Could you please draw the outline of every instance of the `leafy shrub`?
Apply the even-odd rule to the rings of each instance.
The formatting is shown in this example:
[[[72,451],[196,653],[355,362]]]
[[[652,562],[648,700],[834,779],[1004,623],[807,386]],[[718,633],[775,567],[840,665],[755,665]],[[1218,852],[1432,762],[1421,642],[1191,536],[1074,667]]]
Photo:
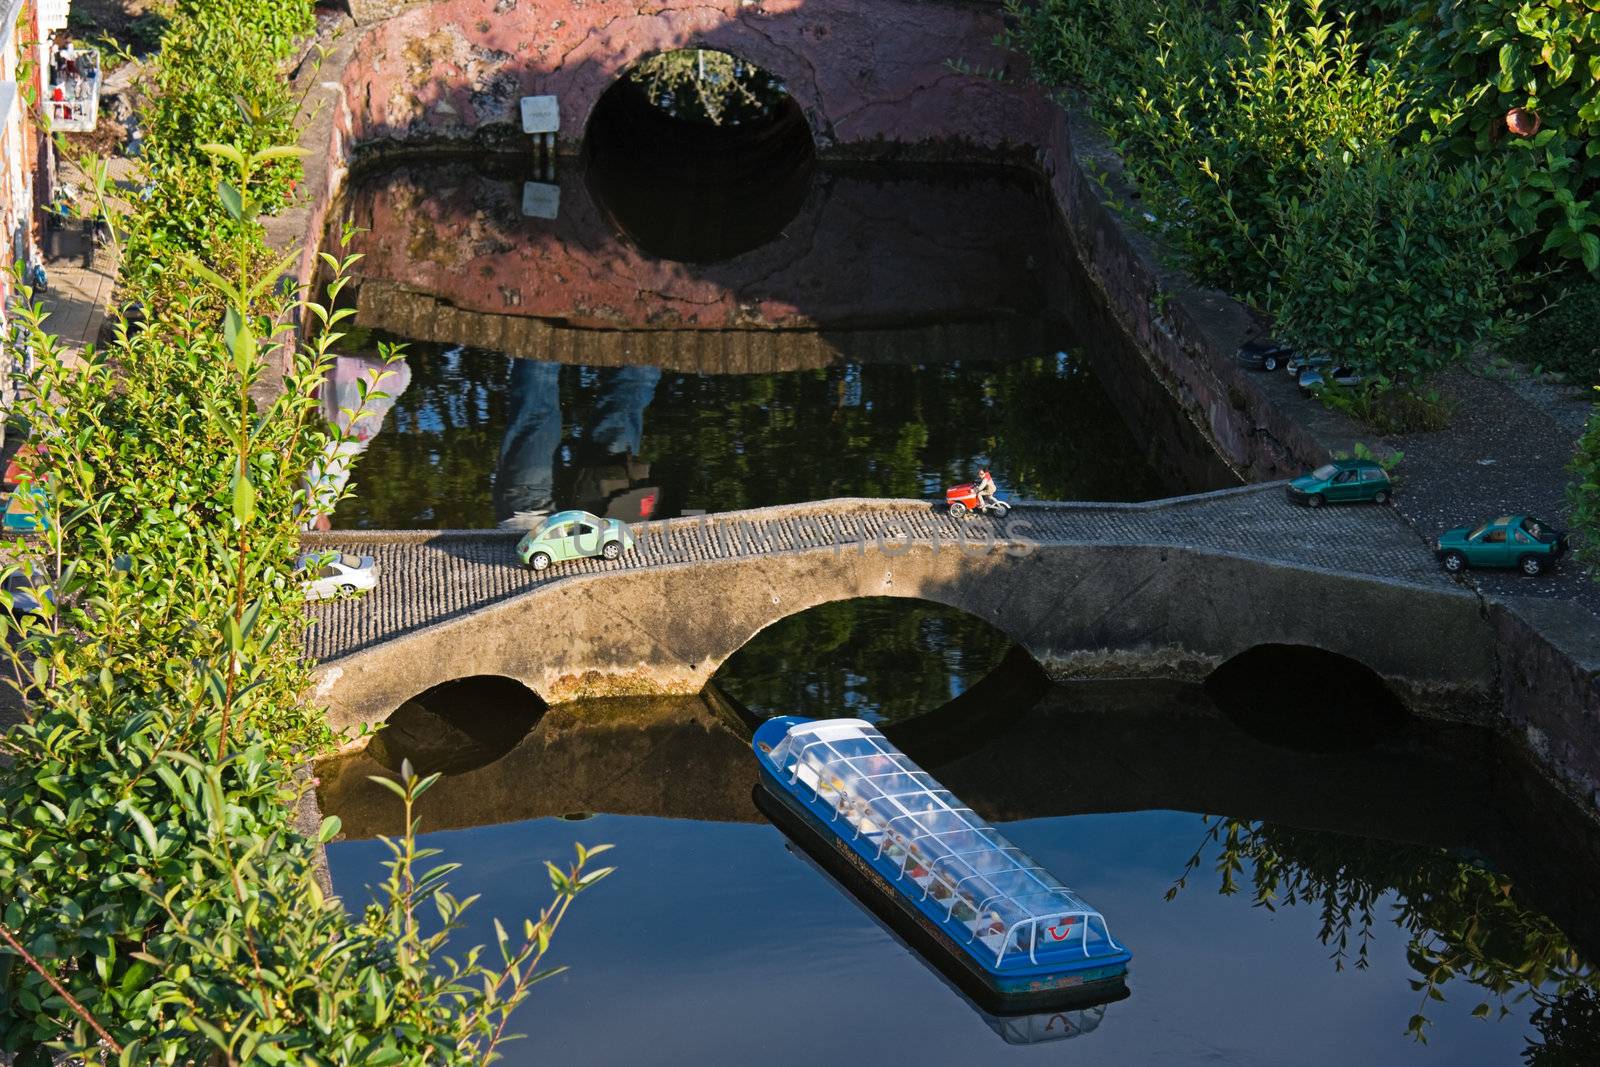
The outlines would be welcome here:
[[[1575,480],[1568,485],[1568,495],[1576,556],[1592,568],[1600,568],[1600,400],[1597,401],[1569,468]]]
[[[1287,317],[1287,332],[1304,343],[1329,347],[1393,381],[1408,380],[1453,358],[1492,322],[1501,304],[1502,264],[1512,257],[1493,169],[1445,163],[1431,148],[1416,145],[1425,88],[1414,75],[1411,37],[1395,37],[1380,49],[1359,38],[1350,17],[1335,21],[1313,0],[1207,6],[1164,0],[1048,0],[1034,9],[1012,8],[1019,28],[1009,38],[1048,80],[1082,86],[1092,108],[1111,136],[1162,233],[1200,277]]]
[[[180,299],[186,280],[173,269],[178,254],[186,249],[205,257],[213,247],[237,248],[240,238],[255,232],[224,213],[215,193],[220,174],[215,160],[200,148],[208,142],[235,145],[248,153],[294,142],[296,102],[283,78],[282,65],[290,57],[295,37],[315,28],[310,5],[302,0],[183,0],[173,12],[154,71],[155,95],[146,110],[145,185],[149,195],[134,202],[122,283],[157,309]],[[296,158],[284,155],[265,164],[257,179],[260,203],[269,214],[285,202],[301,172]],[[271,260],[258,240],[248,253],[256,269],[264,269]]]
[[[1326,156],[1362,152],[1395,136],[1412,117],[1411,90],[1392,63],[1370,63],[1349,22],[1330,22],[1318,0],[1276,0],[1260,7],[1232,2],[1213,8],[1170,0],[1050,0],[1034,8],[1012,6],[1019,27],[1009,41],[1029,55],[1037,72],[1056,83],[1081,86],[1094,113],[1106,127],[1166,237],[1185,252],[1192,268],[1209,282],[1248,296],[1265,286],[1271,270],[1260,241],[1271,221],[1261,213],[1263,198],[1292,196],[1308,188],[1311,167]]]
[[[1381,434],[1390,435],[1443,430],[1449,425],[1456,405],[1436,390],[1411,387],[1395,387],[1391,381],[1379,380],[1353,388],[1345,388],[1330,384],[1318,391],[1318,397],[1326,406],[1344,413]]]
[[[278,270],[255,274],[247,253],[260,239],[252,174],[283,154],[215,147],[226,176],[220,211],[241,229],[234,248],[215,248],[223,274],[185,253],[178,264],[198,292],[132,332],[121,322],[114,343],[70,364],[34,309],[20,315],[38,360],[18,402],[40,450],[27,461],[26,484],[45,492],[44,537],[10,544],[3,579],[20,575],[41,594],[38,612],[0,611],[0,636],[25,703],[25,720],[3,739],[12,764],[0,774],[0,941],[0,1049],[30,1055],[45,1041],[87,1058],[115,1052],[121,1063],[491,1063],[509,1015],[543,975],[537,967],[572,898],[607,872],[585,869],[591,850],[550,874],[556,899],[514,939],[502,933],[495,965],[475,951],[456,961],[442,954],[465,906],[444,885],[452,864],[428,868],[433,852],[416,848],[411,803],[433,780],[390,782],[408,811],[380,899],[354,920],[316,885],[315,842],[294,831],[295,766],[327,733],[306,705],[296,508],[305,497],[304,472],[349,436],[321,421],[316,394],[349,309],[300,306],[322,328],[307,345],[273,325],[288,318],[291,300],[274,296]],[[251,399],[271,366],[291,366],[278,396],[261,406]],[[442,922],[424,936],[418,907]],[[380,373],[363,401],[382,398]]]
[[[1519,234],[1531,235],[1522,248],[1526,255],[1549,253],[1581,264],[1590,272],[1600,271],[1600,203],[1592,198],[1600,188],[1600,18],[1593,6],[1564,0],[1532,0],[1514,5],[1494,0],[1435,0],[1415,5],[1408,21],[1423,32],[1418,64],[1430,84],[1430,116],[1457,152],[1476,156],[1503,155],[1508,162],[1507,181],[1517,192],[1510,219]],[[1531,138],[1509,134],[1505,117],[1514,106],[1537,115],[1541,130]]]
[[[1547,369],[1560,371],[1590,382],[1600,382],[1600,332],[1595,328],[1600,322],[1600,282],[1585,280],[1569,286],[1557,294],[1554,302],[1531,317],[1510,349],[1521,361]]]
[[[316,840],[296,832],[292,812],[303,788],[293,772],[330,734],[308,704],[296,513],[306,496],[305,471],[348,442],[348,431],[324,423],[316,393],[350,312],[281,295],[278,276],[299,253],[268,264],[258,216],[280,200],[282,177],[299,150],[266,144],[288,115],[275,61],[289,53],[284,31],[305,4],[180,2],[158,67],[163,99],[150,137],[152,196],[118,226],[127,236],[123,285],[148,311],[139,329],[118,318],[113,342],[68,362],[36,306],[17,314],[35,361],[16,402],[39,450],[25,459],[25,487],[42,492],[43,536],[7,544],[0,588],[0,656],[23,700],[24,721],[0,738],[0,970],[0,1051],[26,1063],[51,1062],[47,1046],[86,1061],[128,1064],[493,1063],[510,1014],[548,972],[539,966],[574,896],[608,872],[588,868],[592,849],[549,871],[554,900],[514,938],[498,927],[495,954],[444,955],[465,906],[444,884],[454,865],[432,865],[433,851],[417,848],[412,804],[434,779],[391,781],[408,819],[376,901],[353,919],[317,885],[316,849],[339,829],[328,819]],[[186,66],[229,63],[230,49],[205,57],[174,37],[208,19],[263,49],[233,111],[173,101]],[[296,310],[314,327],[305,343],[282,326]],[[332,305],[348,263],[327,254]],[[39,605],[20,611],[10,582],[32,587]],[[274,367],[288,366],[271,400],[257,402]],[[368,384],[362,403],[383,399],[381,371]],[[94,179],[104,209],[108,184],[103,166]],[[246,145],[218,144],[233,131]]]
[[[1503,213],[1503,187],[1496,169],[1469,163],[1442,168],[1428,153],[1404,155],[1383,146],[1358,159],[1331,157],[1316,163],[1304,196],[1264,198],[1271,229],[1262,241],[1274,266],[1265,299],[1281,334],[1302,347],[1348,356],[1364,373],[1408,385],[1455,361],[1496,323],[1502,314],[1506,288],[1501,264],[1510,256],[1510,239],[1497,225]]]

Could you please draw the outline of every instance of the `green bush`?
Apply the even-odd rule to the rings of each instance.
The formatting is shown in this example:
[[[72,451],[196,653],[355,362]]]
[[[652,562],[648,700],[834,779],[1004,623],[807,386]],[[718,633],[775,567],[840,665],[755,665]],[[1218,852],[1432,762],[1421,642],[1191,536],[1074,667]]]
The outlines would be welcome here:
[[[1534,315],[1523,325],[1520,335],[1509,348],[1517,358],[1528,364],[1562,372],[1590,383],[1600,382],[1600,297],[1600,282],[1585,280],[1568,286],[1556,294],[1554,301]]]
[[[1402,154],[1382,146],[1357,159],[1331,157],[1316,163],[1304,196],[1266,198],[1268,231],[1262,242],[1273,269],[1265,297],[1280,334],[1305,349],[1328,351],[1351,359],[1368,377],[1409,386],[1457,359],[1496,324],[1504,310],[1506,284],[1501,264],[1509,255],[1510,240],[1497,224],[1504,210],[1503,186],[1495,169],[1470,163],[1441,167],[1429,153]]]
[[[180,2],[159,61],[150,143],[151,197],[117,227],[125,235],[124,294],[146,307],[139,329],[118,318],[113,341],[68,361],[36,305],[17,314],[35,358],[16,405],[39,450],[25,460],[24,489],[42,492],[43,535],[7,545],[0,578],[33,587],[41,603],[26,612],[0,587],[0,657],[23,701],[23,722],[0,739],[0,989],[0,1051],[25,1064],[52,1062],[51,1048],[86,1062],[132,1064],[482,1064],[494,1061],[510,1015],[548,971],[539,966],[573,898],[608,872],[588,868],[593,849],[549,873],[554,900],[488,953],[445,954],[466,903],[450,895],[432,850],[418,849],[411,805],[434,779],[385,780],[408,813],[377,900],[353,918],[317,885],[316,849],[339,829],[331,818],[313,840],[294,829],[298,766],[332,738],[306,694],[297,512],[307,498],[306,472],[348,443],[347,432],[322,420],[317,393],[350,310],[331,311],[349,261],[324,256],[334,280],[325,306],[280,295],[279,274],[300,256],[268,257],[258,217],[277,203],[298,150],[268,141],[293,132],[277,63],[290,52],[286,34],[309,18],[305,3],[230,3]],[[237,85],[238,103],[175,99],[209,77]],[[311,328],[307,342],[283,326],[298,312]],[[361,403],[382,399],[383,373],[375,374]],[[108,180],[98,166],[94,185],[105,210]],[[252,73],[199,69],[239,60]]]
[[[607,872],[586,869],[590,851],[550,873],[555,900],[514,939],[502,933],[495,957],[443,955],[464,907],[444,885],[453,865],[431,866],[432,851],[417,849],[410,804],[433,780],[388,781],[408,810],[380,898],[354,920],[316,885],[314,842],[294,830],[295,768],[327,736],[316,710],[301,702],[310,680],[300,653],[304,598],[295,572],[305,472],[349,437],[321,419],[317,393],[349,309],[299,306],[319,328],[306,345],[275,325],[288,320],[293,300],[275,296],[278,270],[256,273],[249,253],[260,241],[252,175],[285,153],[219,147],[222,213],[239,229],[233,245],[210,248],[221,271],[184,252],[173,266],[189,280],[188,300],[69,364],[35,308],[20,316],[38,360],[18,403],[40,451],[27,460],[26,485],[44,492],[44,536],[9,544],[3,577],[46,590],[38,613],[14,612],[12,594],[0,591],[0,631],[26,716],[3,740],[11,762],[0,774],[0,1048],[36,1059],[42,1042],[94,1061],[114,1052],[120,1063],[491,1063],[509,1015],[543,975],[538,966],[573,897]],[[272,402],[252,400],[270,369],[285,362],[291,369]],[[362,401],[382,399],[380,373]]]
[[[155,310],[180,301],[187,281],[173,270],[177,255],[186,249],[205,257],[211,247],[235,247],[238,240],[255,231],[223,213],[216,192],[220,174],[216,161],[200,147],[208,142],[235,145],[247,152],[294,143],[296,102],[282,75],[296,38],[315,28],[311,7],[303,0],[182,0],[172,14],[154,70],[154,95],[146,110],[145,185],[150,194],[134,203],[121,282]],[[269,214],[287,202],[301,171],[297,159],[286,156],[268,162],[257,177],[260,202]],[[257,241],[250,258],[259,270],[269,263],[265,247]]]
[[[1526,0],[1513,5],[1497,0],[1435,0],[1413,6],[1406,24],[1421,30],[1420,73],[1429,83],[1429,114],[1454,150],[1463,155],[1506,157],[1508,184],[1517,191],[1510,219],[1518,235],[1527,235],[1522,252],[1528,257],[1548,253],[1582,264],[1590,273],[1600,271],[1600,203],[1593,198],[1600,189],[1600,13],[1590,4],[1561,0]],[[1510,134],[1505,115],[1515,106],[1536,113],[1542,129],[1531,139]]]
[[[1381,47],[1361,38],[1351,18],[1332,19],[1317,0],[1207,6],[1164,0],[1048,0],[1035,8],[1013,7],[1018,28],[1009,37],[1046,80],[1077,86],[1112,137],[1160,232],[1199,277],[1287,318],[1284,330],[1307,345],[1328,347],[1392,381],[1409,380],[1454,358],[1493,323],[1502,303],[1503,269],[1513,256],[1495,169],[1447,160],[1416,140],[1423,125],[1424,83],[1416,76],[1412,37],[1387,35]]]
[[[1597,401],[1569,468],[1575,480],[1568,485],[1568,497],[1574,541],[1575,555],[1592,569],[1600,569],[1600,400]]]

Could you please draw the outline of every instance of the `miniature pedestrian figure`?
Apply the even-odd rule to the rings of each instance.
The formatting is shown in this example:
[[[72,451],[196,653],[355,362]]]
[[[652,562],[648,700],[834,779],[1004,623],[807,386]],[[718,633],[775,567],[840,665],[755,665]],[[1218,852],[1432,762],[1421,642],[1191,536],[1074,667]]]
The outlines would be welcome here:
[[[27,274],[29,283],[36,293],[41,294],[48,292],[48,279],[42,263],[35,263]]]
[[[990,473],[987,469],[981,469],[976,489],[979,498],[980,506],[986,509],[994,506],[996,502],[997,486]]]

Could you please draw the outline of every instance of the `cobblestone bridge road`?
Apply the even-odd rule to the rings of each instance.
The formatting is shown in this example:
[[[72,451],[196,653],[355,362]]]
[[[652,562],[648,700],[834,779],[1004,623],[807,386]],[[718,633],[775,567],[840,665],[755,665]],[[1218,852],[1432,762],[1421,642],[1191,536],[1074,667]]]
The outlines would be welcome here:
[[[778,553],[838,546],[840,551],[887,550],[925,552],[937,540],[945,551],[959,551],[965,533],[968,551],[983,551],[982,536],[1030,538],[1042,545],[1148,545],[1207,550],[1309,567],[1435,585],[1448,582],[1419,536],[1390,507],[1363,505],[1310,509],[1290,504],[1280,483],[1138,504],[1072,504],[1024,502],[1003,522],[975,515],[955,520],[927,501],[840,500],[670,520],[635,527],[639,548],[615,561],[592,559],[558,564],[539,575],[520,567],[513,550],[517,535],[495,531],[340,531],[306,536],[307,547],[374,554],[381,568],[379,587],[367,596],[312,605],[306,652],[313,660],[326,662],[567,576],[645,567],[692,564],[760,553]]]

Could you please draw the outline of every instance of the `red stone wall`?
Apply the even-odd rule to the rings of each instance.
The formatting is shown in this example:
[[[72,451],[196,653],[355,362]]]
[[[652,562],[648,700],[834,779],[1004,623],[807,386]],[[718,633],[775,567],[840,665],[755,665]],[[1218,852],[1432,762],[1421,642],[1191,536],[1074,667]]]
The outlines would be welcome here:
[[[779,76],[803,109],[820,151],[846,153],[891,142],[903,146],[937,142],[985,150],[1027,146],[1013,131],[1034,129],[1047,101],[1023,77],[1020,61],[991,43],[1002,27],[998,4],[937,0],[765,0],[666,0],[647,4],[630,0],[437,0],[363,29],[343,76],[353,141],[460,139],[493,124],[519,125],[520,96],[554,94],[561,100],[561,141],[575,146],[601,93],[639,60],[661,51],[698,45],[735,54]],[[1009,80],[954,69],[956,61],[973,70],[1009,73]]]

